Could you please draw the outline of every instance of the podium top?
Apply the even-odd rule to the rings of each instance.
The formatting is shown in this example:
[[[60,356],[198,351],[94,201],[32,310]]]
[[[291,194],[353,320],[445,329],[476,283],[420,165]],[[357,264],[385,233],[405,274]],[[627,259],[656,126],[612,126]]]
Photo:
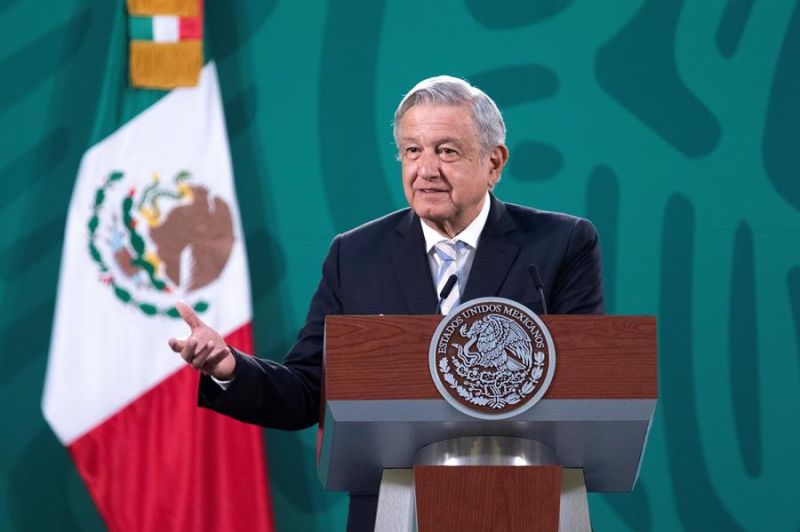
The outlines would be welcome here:
[[[325,352],[325,396],[327,400],[373,400],[442,399],[430,376],[428,361],[428,348],[432,335],[443,316],[329,316],[326,321]],[[656,321],[654,316],[545,315],[539,317],[545,322],[554,340],[557,354],[557,370],[546,394],[545,399],[655,399],[657,395]]]

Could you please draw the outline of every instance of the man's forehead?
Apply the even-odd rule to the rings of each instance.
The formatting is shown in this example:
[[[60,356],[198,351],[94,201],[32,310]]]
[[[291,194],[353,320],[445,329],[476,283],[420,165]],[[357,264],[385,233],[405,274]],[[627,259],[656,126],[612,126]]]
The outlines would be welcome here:
[[[399,140],[404,141],[420,140],[420,137],[432,138],[438,141],[462,141],[474,136],[477,132],[472,115],[471,108],[467,105],[450,105],[418,104],[408,109],[401,119],[400,123]]]
[[[419,103],[412,106],[404,113],[403,118],[412,117],[416,119],[426,119],[465,118],[472,119],[472,107],[466,103],[462,104],[443,104]]]
[[[417,142],[423,140],[431,141],[437,143],[444,143],[449,142],[456,143],[460,143],[466,140],[463,136],[452,135],[445,133],[439,135],[429,132],[418,135],[408,134],[410,135],[402,135],[399,140],[402,142]]]

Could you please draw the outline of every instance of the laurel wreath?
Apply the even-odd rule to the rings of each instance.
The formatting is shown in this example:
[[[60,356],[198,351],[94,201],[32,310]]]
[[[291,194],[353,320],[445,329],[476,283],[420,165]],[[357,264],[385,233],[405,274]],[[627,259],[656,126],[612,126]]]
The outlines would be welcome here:
[[[504,408],[507,405],[517,404],[534,390],[544,372],[544,366],[545,354],[538,350],[534,355],[533,373],[530,379],[526,380],[519,393],[515,392],[510,393],[503,397],[496,400],[491,400],[485,397],[477,397],[462,385],[451,372],[448,358],[444,357],[439,360],[439,371],[441,372],[443,380],[461,397],[470,403],[481,407],[489,405],[491,408],[498,409]]]
[[[131,213],[134,202],[132,196],[128,194],[122,202],[123,223],[128,233],[129,241],[136,255],[132,258],[131,263],[143,269],[148,276],[153,287],[159,291],[168,292],[169,288],[163,280],[158,277],[155,267],[143,257],[146,251],[145,241],[136,230],[135,222]],[[91,216],[87,224],[89,235],[89,252],[92,259],[97,265],[100,273],[106,275],[110,275],[110,269],[104,260],[96,245],[97,230],[100,224],[99,213],[105,202],[108,190],[124,177],[124,173],[119,171],[113,171],[96,191]],[[134,306],[148,316],[162,315],[174,318],[181,318],[176,306],[160,307],[153,303],[135,298],[128,290],[117,284],[113,277],[108,277],[108,282],[116,298],[125,304]],[[191,306],[198,313],[203,313],[210,307],[206,301],[199,301]],[[179,176],[183,178],[189,174],[182,172]]]

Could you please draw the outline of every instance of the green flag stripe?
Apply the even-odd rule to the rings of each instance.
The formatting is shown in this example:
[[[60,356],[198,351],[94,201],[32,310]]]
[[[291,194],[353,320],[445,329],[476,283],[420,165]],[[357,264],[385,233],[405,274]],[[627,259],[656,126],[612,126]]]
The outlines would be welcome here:
[[[153,41],[153,19],[150,17],[145,17],[131,16],[129,19],[129,38],[132,40],[144,40]]]

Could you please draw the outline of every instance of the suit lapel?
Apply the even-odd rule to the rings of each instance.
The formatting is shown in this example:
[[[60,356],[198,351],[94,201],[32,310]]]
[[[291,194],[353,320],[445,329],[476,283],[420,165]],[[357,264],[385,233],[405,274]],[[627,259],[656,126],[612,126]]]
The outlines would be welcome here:
[[[433,314],[437,305],[437,298],[427,257],[425,253],[425,245],[419,219],[410,209],[408,215],[397,224],[394,235],[395,244],[392,248],[392,260],[397,281],[401,288],[410,314]]]
[[[512,265],[519,252],[519,245],[507,235],[516,230],[516,225],[506,212],[504,204],[491,195],[491,210],[485,226],[481,234],[476,254],[462,298],[462,302],[482,297],[489,297],[496,296]]]

